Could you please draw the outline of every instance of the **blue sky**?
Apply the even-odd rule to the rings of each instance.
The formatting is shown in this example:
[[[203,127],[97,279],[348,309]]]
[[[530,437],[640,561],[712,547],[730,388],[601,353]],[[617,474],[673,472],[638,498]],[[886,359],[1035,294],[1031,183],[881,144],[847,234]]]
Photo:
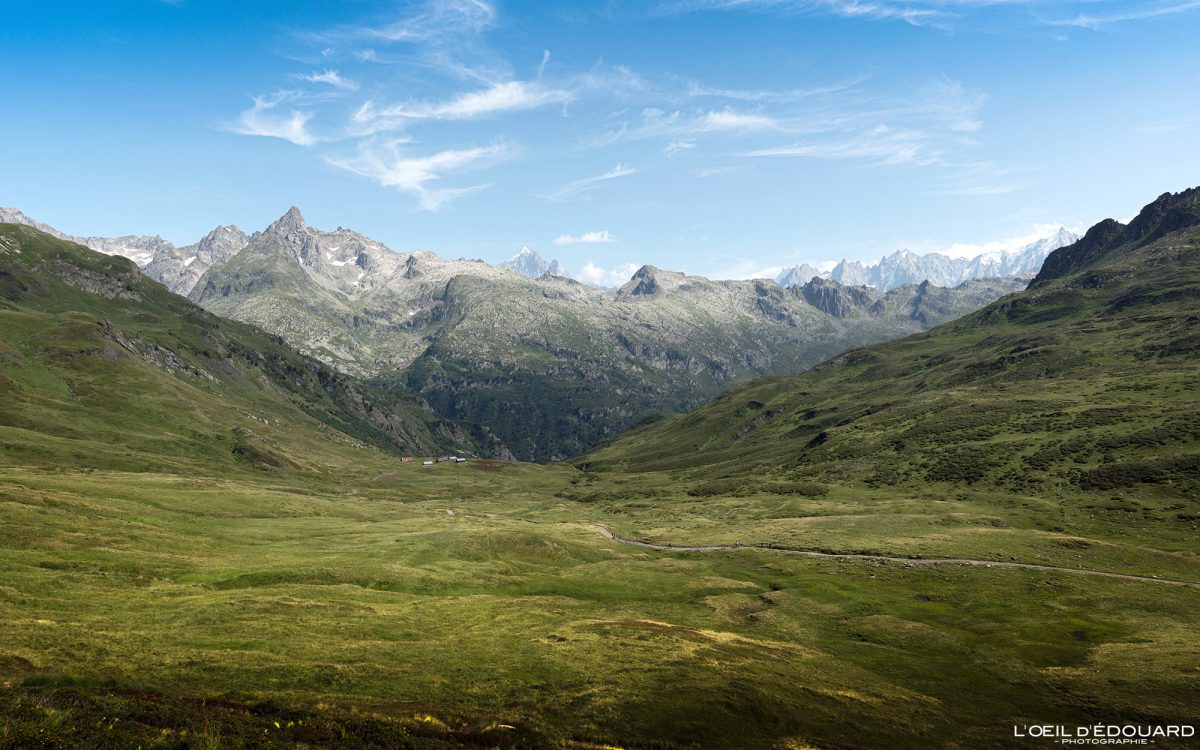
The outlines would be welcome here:
[[[221,223],[260,229],[295,203],[316,227],[352,227],[401,250],[425,248],[447,256],[504,260],[525,244],[598,281],[642,262],[714,276],[743,276],[805,261],[873,259],[896,249],[969,251],[1032,235],[1049,224],[1082,228],[1103,217],[1126,218],[1159,193],[1200,183],[1200,0],[611,0],[595,3],[468,0],[314,2],[303,0],[70,2],[7,0],[0,12],[0,55],[5,75],[0,201],[73,234],[157,233],[182,245]]]

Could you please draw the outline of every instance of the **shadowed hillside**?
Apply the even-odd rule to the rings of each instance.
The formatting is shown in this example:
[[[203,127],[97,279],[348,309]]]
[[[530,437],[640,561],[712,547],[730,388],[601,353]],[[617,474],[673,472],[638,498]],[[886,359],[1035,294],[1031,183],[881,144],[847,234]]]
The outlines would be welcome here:
[[[214,464],[294,471],[323,463],[326,451],[351,451],[368,444],[393,453],[430,453],[458,448],[476,453],[504,451],[484,429],[436,418],[422,403],[375,389],[292,350],[279,339],[250,326],[217,318],[146,278],[130,260],[101,254],[22,225],[0,225],[0,440],[0,454],[8,461],[142,470]]]

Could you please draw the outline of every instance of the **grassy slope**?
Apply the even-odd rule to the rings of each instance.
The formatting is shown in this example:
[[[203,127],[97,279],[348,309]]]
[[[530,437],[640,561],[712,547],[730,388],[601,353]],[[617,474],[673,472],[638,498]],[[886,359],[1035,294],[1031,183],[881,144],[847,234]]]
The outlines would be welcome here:
[[[320,462],[325,449],[353,451],[367,443],[395,453],[433,453],[460,444],[472,448],[476,437],[469,428],[441,421],[419,406],[340,375],[257,329],[215,317],[145,278],[124,258],[104,256],[25,227],[1,225],[0,234],[0,384],[0,461],[129,469],[183,468],[217,463],[298,467]]]
[[[1053,533],[1080,534],[1173,551],[1193,551],[1200,512],[1200,366],[1200,229],[1191,228],[1143,246],[1128,245],[1080,272],[1002,300],[960,320],[898,342],[850,351],[800,377],[765,379],[729,393],[702,409],[637,429],[582,461],[592,468],[668,477],[699,496],[777,491],[800,493],[813,483],[872,497],[921,497],[984,507],[1001,522]]]
[[[331,441],[310,455],[299,446],[320,440],[300,416],[280,431],[275,448],[310,460],[267,472],[205,455],[161,461],[133,444],[137,430],[121,429],[75,457],[59,427],[113,418],[105,401],[65,393],[25,426],[21,440],[45,442],[54,462],[9,452],[0,482],[0,747],[468,746],[842,748],[1010,747],[1012,724],[1190,721],[1200,704],[1194,624],[1200,608],[1198,589],[1030,570],[810,559],[760,552],[660,553],[618,545],[595,531],[600,521],[629,536],[671,541],[756,542],[906,555],[992,557],[1200,581],[1196,536],[1176,480],[1136,485],[1136,513],[1102,509],[1054,456],[1035,486],[1013,490],[995,466],[976,479],[928,480],[918,459],[898,461],[896,480],[867,486],[871,456],[852,454],[840,416],[811,433],[787,435],[791,411],[754,420],[830,375],[847,376],[825,393],[828,405],[857,415],[879,399],[914,400],[913,393],[873,391],[863,374],[882,367],[920,393],[906,368],[929,357],[968,357],[952,341],[1006,351],[1039,309],[1009,300],[991,311],[1004,331],[984,331],[985,319],[865,352],[873,358],[756,384],[697,413],[646,428],[591,458],[595,467],[632,469],[580,472],[569,466],[487,465],[421,467]],[[1108,391],[1154,415],[1187,415],[1190,396],[1170,390],[1188,382],[1172,353],[1148,358],[1143,382],[1124,374],[1115,336],[1098,348],[1112,384],[1150,388]],[[1172,332],[1192,286],[1176,272],[1154,276],[1164,315],[1115,322],[1130,347],[1188,340]],[[948,395],[915,413],[954,425],[950,398],[995,406],[1009,397],[979,395],[1005,385],[1004,372],[962,379],[962,367],[940,371]],[[1072,401],[1092,379],[1020,381],[1004,394],[1057,402],[1064,433],[1091,407]],[[0,377],[18,377],[34,358],[9,344]],[[1068,377],[1073,358],[1048,344],[1040,364]],[[1092,431],[1112,439],[1139,434],[1140,424],[1124,419]],[[969,442],[959,430],[950,444],[907,434],[922,451]],[[164,399],[155,418],[197,426]],[[685,455],[695,449],[726,461],[711,468]],[[1064,329],[1062,346],[1085,347],[1086,336]],[[1161,445],[1162,456],[1187,455],[1189,442]],[[1109,320],[1077,321],[1106,331]]]

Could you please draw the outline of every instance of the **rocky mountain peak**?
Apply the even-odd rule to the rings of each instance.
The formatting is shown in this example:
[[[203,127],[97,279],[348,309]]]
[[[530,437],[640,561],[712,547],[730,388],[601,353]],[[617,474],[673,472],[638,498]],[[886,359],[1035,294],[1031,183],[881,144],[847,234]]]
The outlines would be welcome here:
[[[1200,188],[1193,188],[1177,193],[1165,193],[1143,208],[1127,226],[1113,219],[1106,219],[1091,227],[1083,237],[1074,243],[1056,250],[1048,256],[1040,271],[1030,284],[1031,288],[1076,272],[1116,252],[1127,252],[1157,240],[1167,234],[1200,225]]]
[[[299,209],[295,206],[291,206],[283,215],[269,226],[267,230],[268,233],[287,234],[297,231],[302,231],[307,228],[305,221]]]
[[[548,261],[535,251],[524,245],[519,252],[507,261],[500,265],[530,278],[537,279],[547,274],[554,276],[565,276],[566,274],[556,259]]]
[[[1182,229],[1200,226],[1200,186],[1178,193],[1165,193],[1146,205],[1127,225],[1107,217],[1093,227],[1079,240],[1050,253],[1038,274],[1030,283],[1030,288],[1074,273],[1123,248],[1129,251]]]
[[[776,278],[777,282],[783,287],[787,287],[802,286],[810,280],[816,277],[821,277],[822,273],[818,268],[806,263],[802,263],[784,271]]]
[[[191,247],[200,252],[207,252],[221,259],[226,259],[246,244],[249,238],[241,229],[234,225],[217,226]]]
[[[663,286],[658,277],[664,272],[652,265],[644,265],[634,273],[629,282],[619,288],[619,294],[630,296],[651,296],[663,291]]]
[[[854,308],[871,303],[879,295],[870,293],[866,287],[850,287],[832,280],[815,277],[799,288],[801,297],[809,304],[827,314],[840,318],[848,317]]]
[[[1135,242],[1140,246],[1156,240],[1169,233],[1200,225],[1200,187],[1189,189],[1177,194],[1165,193],[1143,208],[1139,213],[1128,225],[1123,239],[1127,242]]]

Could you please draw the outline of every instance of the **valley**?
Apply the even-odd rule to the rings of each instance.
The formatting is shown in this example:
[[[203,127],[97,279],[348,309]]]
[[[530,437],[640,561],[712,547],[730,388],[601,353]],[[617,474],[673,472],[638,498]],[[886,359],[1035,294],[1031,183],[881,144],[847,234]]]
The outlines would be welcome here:
[[[1041,745],[1012,735],[1026,724],[1188,723],[1200,701],[1195,617],[1200,605],[1196,335],[1200,190],[1162,196],[1128,224],[1104,223],[1051,257],[1032,287],[924,333],[848,351],[800,375],[763,377],[686,414],[655,419],[568,461],[541,465],[473,456],[466,464],[404,462],[450,450],[499,451],[484,427],[445,422],[432,411],[295,352],[254,328],[215,317],[143,278],[131,264],[20,226],[0,231],[0,393],[0,570],[4,634],[0,641],[0,747],[134,747],[980,748]]]

